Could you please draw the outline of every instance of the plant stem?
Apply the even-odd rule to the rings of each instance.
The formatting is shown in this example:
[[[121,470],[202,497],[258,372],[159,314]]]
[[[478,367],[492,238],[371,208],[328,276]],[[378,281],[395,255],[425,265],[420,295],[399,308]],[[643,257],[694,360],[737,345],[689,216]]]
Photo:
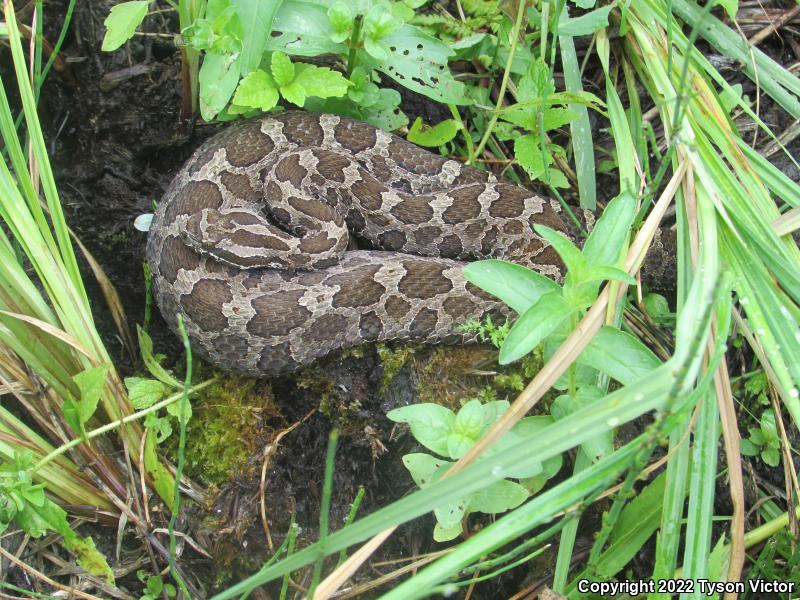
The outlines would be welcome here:
[[[86,434],[85,438],[78,438],[60,446],[41,459],[33,468],[31,472],[35,472],[59,456],[65,453],[76,446],[84,442],[104,434],[125,424],[135,421],[144,417],[148,414],[155,412],[182,398],[184,392],[179,392],[141,411],[134,413],[116,421],[109,423],[91,431]],[[202,389],[207,387],[216,381],[216,378],[212,378],[189,389],[187,393],[192,394]]]
[[[357,53],[356,53],[360,35],[363,17],[359,15],[354,21],[353,28],[349,42],[349,49],[347,65],[347,78],[349,79],[352,75],[357,63]]]

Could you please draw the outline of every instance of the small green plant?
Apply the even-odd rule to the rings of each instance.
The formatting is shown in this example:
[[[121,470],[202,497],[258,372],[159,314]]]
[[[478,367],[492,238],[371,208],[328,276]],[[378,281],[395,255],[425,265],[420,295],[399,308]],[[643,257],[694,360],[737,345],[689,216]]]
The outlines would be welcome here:
[[[103,579],[110,584],[114,584],[114,575],[103,555],[97,550],[91,538],[80,538],[72,529],[67,520],[67,513],[50,499],[45,492],[45,484],[33,484],[34,454],[27,450],[16,451],[12,460],[0,463],[0,535],[13,523],[31,537],[38,538],[50,532],[56,532],[62,536],[64,547],[75,555],[80,566],[89,573]]]
[[[469,264],[463,271],[471,282],[504,301],[520,315],[500,346],[499,364],[508,364],[526,355],[550,335],[562,339],[576,326],[580,317],[596,299],[603,280],[614,280],[635,285],[635,280],[617,266],[636,210],[635,200],[625,193],[610,202],[581,251],[563,234],[545,226],[536,225],[535,229],[557,252],[568,269],[563,286],[536,272],[521,266],[498,260],[486,260]]]
[[[164,584],[160,576],[154,575],[149,575],[145,570],[137,570],[137,577],[145,586],[144,594],[138,600],[159,600],[165,593],[168,598],[174,598],[177,594],[176,588],[171,583]]]
[[[476,398],[465,403],[457,413],[438,404],[426,403],[403,407],[391,411],[386,415],[392,421],[408,424],[412,434],[418,442],[441,457],[457,460],[467,452],[483,434],[510,407],[507,401],[494,401],[483,404]],[[435,540],[441,542],[453,539],[463,532],[463,524],[470,513],[477,512],[496,514],[515,508],[543,487],[561,468],[562,460],[560,454],[541,463],[532,464],[508,474],[517,481],[503,479],[480,491],[433,509],[437,522],[433,534]],[[417,485],[423,489],[437,481],[454,463],[426,453],[413,453],[403,456],[403,462]],[[535,437],[539,431],[554,422],[550,416],[534,416],[522,419],[488,452],[483,456],[483,460],[491,460],[494,454],[522,441]]]
[[[741,453],[746,456],[759,456],[764,463],[772,467],[777,467],[780,462],[780,455],[781,439],[777,428],[775,415],[772,409],[765,409],[761,416],[758,427],[749,427],[749,438],[741,440]]]

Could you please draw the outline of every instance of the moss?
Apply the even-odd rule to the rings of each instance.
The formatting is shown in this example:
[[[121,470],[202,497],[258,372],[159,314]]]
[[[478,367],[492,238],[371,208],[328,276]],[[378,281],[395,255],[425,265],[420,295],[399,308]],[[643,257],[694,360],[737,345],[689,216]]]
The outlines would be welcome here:
[[[230,481],[233,473],[244,473],[253,468],[247,461],[257,450],[258,440],[263,438],[261,424],[269,414],[280,412],[274,402],[272,391],[268,384],[253,379],[234,376],[225,376],[202,392],[201,396],[192,400],[192,417],[187,425],[186,464],[186,474],[206,484],[223,485]],[[173,462],[177,457],[178,434],[176,430],[165,444]]]
[[[377,343],[375,347],[381,360],[383,368],[383,376],[381,386],[379,390],[380,395],[384,393],[392,381],[400,371],[409,361],[414,355],[418,347],[416,344],[398,344],[391,346],[381,343]]]

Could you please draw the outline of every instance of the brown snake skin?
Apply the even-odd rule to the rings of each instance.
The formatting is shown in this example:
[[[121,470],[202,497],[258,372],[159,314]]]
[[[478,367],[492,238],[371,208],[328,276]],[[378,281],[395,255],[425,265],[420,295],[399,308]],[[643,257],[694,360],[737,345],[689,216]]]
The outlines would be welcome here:
[[[556,254],[531,228],[535,222],[566,231],[557,203],[453,160],[438,156],[367,124],[334,116],[292,112],[233,125],[206,141],[177,174],[153,217],[147,249],[157,303],[171,328],[177,330],[177,314],[182,314],[194,349],[219,367],[258,376],[272,376],[291,371],[335,350],[366,342],[401,339],[432,343],[470,341],[471,335],[455,331],[456,326],[491,312],[504,315],[505,307],[467,282],[461,271],[464,261],[493,257],[525,264],[546,275],[561,279],[561,263]],[[371,249],[354,250],[354,241]]]

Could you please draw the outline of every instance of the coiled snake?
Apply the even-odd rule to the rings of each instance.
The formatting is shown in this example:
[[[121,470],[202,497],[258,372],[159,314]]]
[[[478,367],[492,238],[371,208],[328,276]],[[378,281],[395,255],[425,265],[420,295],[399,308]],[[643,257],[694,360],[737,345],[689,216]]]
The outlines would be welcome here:
[[[508,310],[465,280],[461,270],[463,262],[492,256],[522,263],[558,279],[563,266],[555,253],[531,228],[535,222],[565,231],[558,205],[523,188],[432,153],[364,123],[334,116],[292,112],[233,125],[206,141],[177,174],[154,215],[147,248],[156,301],[172,330],[177,330],[177,313],[182,314],[194,349],[220,367],[265,377],[291,371],[333,351],[369,341],[403,339],[434,343],[468,341],[471,336],[456,330],[459,323]],[[356,242],[370,249],[354,249]]]

